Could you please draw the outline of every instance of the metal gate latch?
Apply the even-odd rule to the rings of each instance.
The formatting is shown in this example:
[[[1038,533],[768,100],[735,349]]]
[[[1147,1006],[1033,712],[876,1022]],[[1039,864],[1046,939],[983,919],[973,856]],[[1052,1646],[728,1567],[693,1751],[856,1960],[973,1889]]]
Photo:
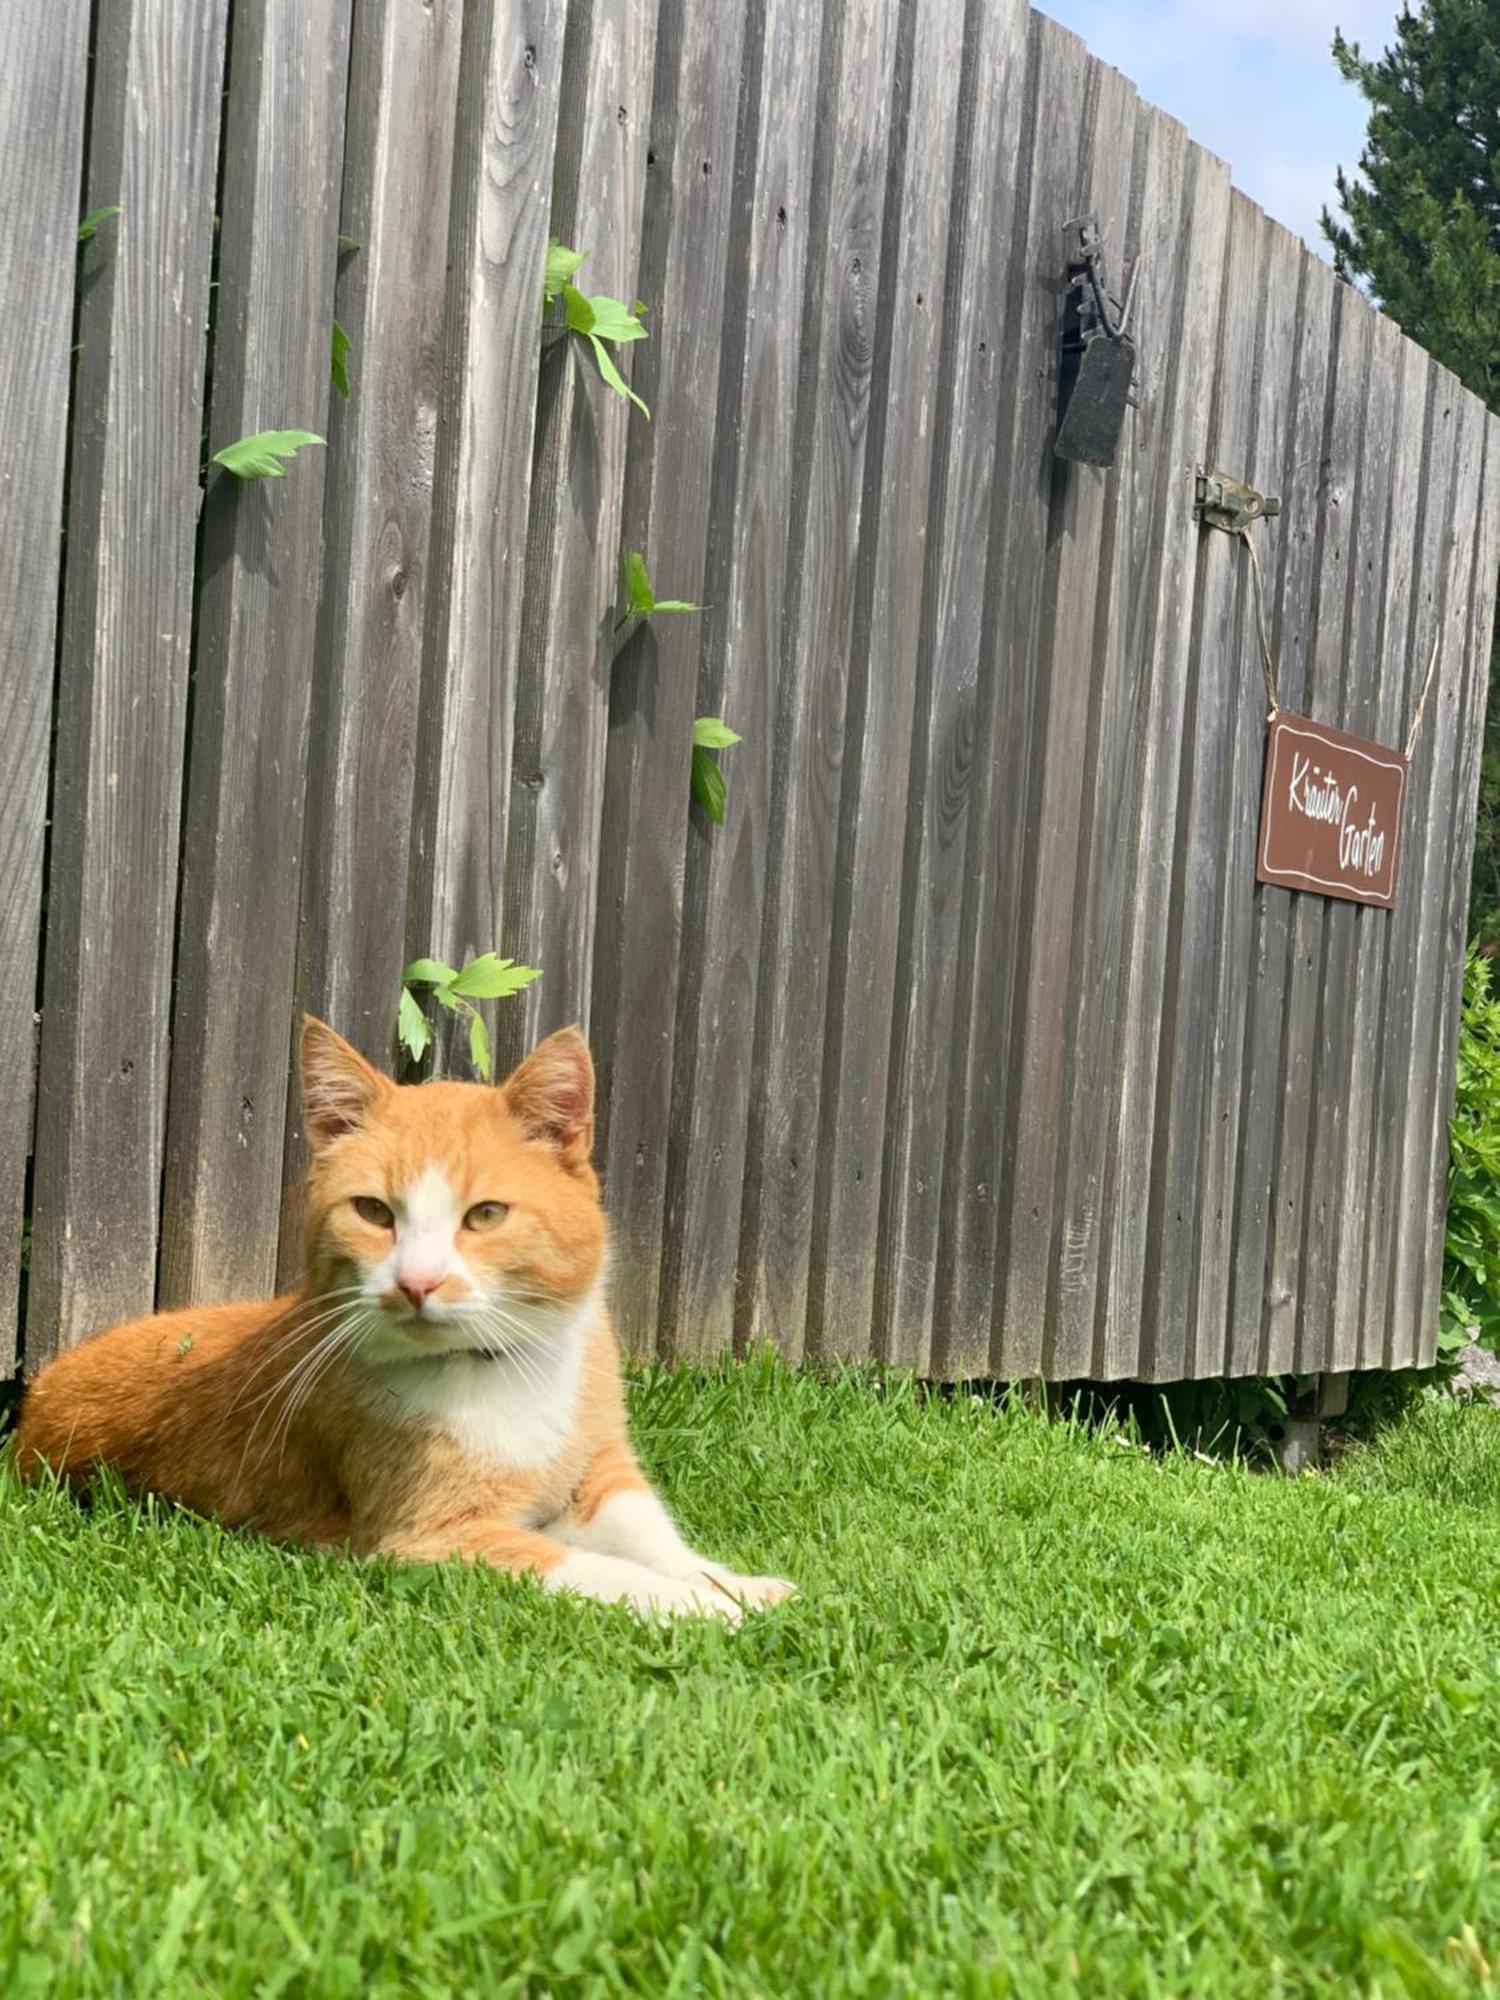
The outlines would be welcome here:
[[[1104,277],[1098,218],[1088,215],[1065,224],[1068,290],[1059,379],[1059,420],[1054,449],[1057,456],[1070,461],[1106,467],[1114,462],[1127,406],[1131,404],[1136,350],[1127,330],[1140,261],[1137,257],[1123,305],[1108,289]]]
[[[1264,496],[1248,485],[1236,481],[1217,471],[1200,471],[1196,477],[1195,518],[1202,524],[1218,528],[1230,533],[1238,533],[1256,519],[1277,517],[1281,509],[1280,498]]]

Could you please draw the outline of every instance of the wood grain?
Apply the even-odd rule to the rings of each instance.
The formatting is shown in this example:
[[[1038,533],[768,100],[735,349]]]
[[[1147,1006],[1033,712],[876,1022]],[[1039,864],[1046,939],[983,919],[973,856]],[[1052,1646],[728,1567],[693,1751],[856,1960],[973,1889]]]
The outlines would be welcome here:
[[[1057,1230],[1057,1262],[1046,1333],[1053,1364],[1081,1376],[1091,1373],[1096,1347],[1104,1192],[1119,1015],[1121,961],[1145,702],[1150,687],[1151,581],[1168,511],[1179,505],[1176,464],[1160,443],[1168,435],[1180,376],[1175,363],[1193,290],[1187,269],[1171,249],[1186,209],[1189,146],[1183,127],[1143,108],[1138,118],[1127,241],[1139,268],[1134,308],[1139,409],[1128,413],[1099,541],[1099,613],[1088,651],[1091,702],[1076,900],[1052,920],[1073,925],[1074,977],[1056,1031],[1068,1039],[1066,1101],[1062,1111],[1062,1177],[1049,1211]]]
[[[1243,1063],[1241,1144],[1236,1178],[1234,1267],[1230,1303],[1230,1374],[1267,1373],[1272,1367],[1263,1338],[1267,1289],[1267,1251],[1275,1184],[1275,1162],[1291,892],[1258,887],[1250,960],[1245,972],[1249,993]],[[1305,248],[1302,252],[1295,347],[1290,358],[1286,451],[1279,482],[1282,511],[1277,525],[1275,566],[1267,566],[1267,614],[1281,707],[1300,713],[1311,681],[1309,656],[1320,544],[1320,493],[1318,471],[1323,457],[1334,283],[1326,267]]]
[[[996,333],[1004,359],[989,540],[985,563],[975,736],[976,788],[962,855],[963,874],[939,1230],[939,1258],[933,1301],[932,1365],[942,1374],[984,1373],[989,1366],[1021,845],[1010,820],[1027,768],[1032,726],[1032,630],[1051,482],[1057,353],[1062,321],[1060,225],[1078,211],[1088,60],[1082,44],[1033,12],[1029,21],[1012,259],[1018,277],[1003,288],[1004,317]]]
[[[1253,870],[1238,878],[1229,871],[1223,848],[1234,759],[1231,738],[1248,690],[1254,719],[1264,717],[1263,677],[1257,649],[1238,657],[1234,622],[1248,558],[1234,539],[1200,528],[1195,555],[1192,622],[1180,758],[1161,1023],[1158,1046],[1157,1115],[1148,1212],[1144,1326],[1153,1330],[1156,1374],[1185,1373],[1194,1338],[1192,1299],[1196,1244],[1202,1221],[1199,1205],[1204,1100],[1215,1027],[1219,904],[1226,893],[1250,894]],[[1271,296],[1264,280],[1268,228],[1261,213],[1237,196],[1232,203],[1216,338],[1219,356],[1211,413],[1203,432],[1202,463],[1245,479],[1253,448],[1258,356]],[[1157,829],[1130,827],[1136,844],[1160,839]],[[1087,960],[1098,965],[1110,950],[1107,939]],[[1174,513],[1182,507],[1180,485],[1166,502]],[[1091,1018],[1079,1031],[1089,1041],[1099,1025]]]
[[[297,981],[298,1006],[328,1020],[372,1061],[389,1066],[405,945],[407,879],[425,606],[429,597],[433,454],[441,387],[444,269],[462,16],[458,0],[382,0],[354,15],[339,230],[354,246],[340,251],[333,314],[351,338],[351,396],[329,399],[321,590],[315,641]],[[306,1163],[296,1074],[288,1092],[279,1283],[294,1283],[301,1264],[301,1182]]]
[[[693,722],[702,634],[698,618],[665,616],[647,621],[615,663],[612,677],[593,994],[593,1037],[604,1097],[600,1137],[610,1209],[619,1248],[614,1292],[617,1322],[633,1352],[652,1352],[656,1343]],[[625,546],[644,552],[657,594],[702,603],[717,419],[719,343],[725,296],[745,9],[739,2],[710,12],[673,1],[660,12],[641,272],[656,331],[638,351],[635,379],[657,420],[633,419],[622,522]]]
[[[456,965],[492,949],[513,957],[504,913],[504,866],[539,357],[541,296],[565,31],[564,0],[475,0],[465,8],[449,229],[446,329],[434,486],[407,916],[408,954],[433,955]],[[440,1030],[432,1064],[469,1074],[467,1051],[456,1059],[446,1022]]]
[[[1095,676],[1088,670],[1100,631],[1114,613],[1105,538],[1122,480],[1119,470],[1069,465],[1053,459],[1037,621],[1031,644],[1036,648],[1033,732],[1013,836],[1024,844],[1017,922],[1016,999],[1008,1058],[1007,1109],[1000,1205],[1003,1252],[996,1270],[996,1324],[991,1338],[1008,1374],[1030,1377],[1054,1368],[1048,1335],[1049,1297],[1053,1292],[1068,1050],[1066,997],[1081,966],[1073,958],[1086,789],[1089,781]],[[1161,113],[1139,113],[1134,91],[1115,71],[1093,62],[1085,85],[1091,105],[1087,163],[1074,212],[1099,214],[1116,272],[1123,268],[1131,216],[1111,208],[1134,181],[1138,116],[1166,127]],[[1149,261],[1162,260],[1161,215],[1151,211]],[[1162,133],[1155,148],[1143,138],[1142,153],[1169,150],[1183,135]],[[1144,236],[1129,241],[1132,258],[1141,254]]]
[[[0,1071],[6,1081],[0,1095],[0,1381],[14,1372],[27,1164],[31,1149],[36,1062],[38,953],[69,389],[69,365],[90,16],[86,0],[24,0],[11,18],[7,59],[0,77],[0,182],[8,191],[0,210],[0,561],[0,598],[8,608],[0,638],[0,684],[6,691],[7,719],[0,754]]]
[[[1332,1354],[1345,1368],[1379,1366],[1384,1352],[1384,1290],[1372,1312],[1367,1306],[1366,1275],[1386,1270],[1385,1246],[1377,1242],[1376,1206],[1372,1192],[1379,1163],[1377,1104],[1384,1080],[1382,1060],[1383,1030],[1395,919],[1387,915],[1380,921],[1359,920],[1354,973],[1355,997],[1350,1028],[1352,1055],[1347,1087],[1348,1129],[1341,1182],[1333,1286]],[[1393,422],[1393,456],[1387,566],[1377,650],[1378,674],[1371,734],[1380,742],[1404,746],[1417,693],[1411,686],[1413,661],[1410,639],[1419,586],[1421,499],[1432,402],[1432,365],[1423,349],[1397,335],[1398,405]],[[1382,321],[1376,340],[1392,337]]]
[[[1313,894],[1290,892],[1280,1065],[1281,1081],[1268,1250],[1265,1331],[1268,1373],[1304,1369],[1299,1353],[1314,1103],[1322,1049],[1323,947],[1330,900]],[[1318,539],[1309,669],[1300,712],[1336,723],[1341,713],[1355,535],[1360,515],[1360,475],[1372,320],[1348,287],[1335,288],[1328,411],[1317,491]]]
[[[968,22],[969,69],[954,186],[955,238],[936,405],[937,513],[925,582],[927,619],[922,636],[926,679],[916,698],[890,1072],[890,1112],[876,1249],[873,1346],[885,1359],[924,1370],[931,1365],[957,986],[954,974],[961,958],[965,850],[983,778],[978,746],[985,567],[996,487],[997,431],[1009,371],[994,307],[1004,295],[1018,201],[1028,26],[1024,5],[978,2]]]
[[[507,840],[506,951],[546,974],[498,1012],[497,1067],[506,1069],[542,1032],[589,1017],[614,619],[621,547],[621,508],[630,405],[603,384],[581,341],[572,339],[547,350],[540,374]],[[570,16],[554,176],[551,234],[588,254],[577,280],[584,290],[632,301],[637,297],[656,28],[655,0],[599,0]],[[628,380],[637,349],[616,356]]]
[[[1363,1314],[1384,1366],[1396,1366],[1395,1355],[1412,1351],[1404,1324],[1399,1330],[1392,1306],[1403,1187],[1406,1104],[1410,1072],[1416,963],[1424,913],[1420,896],[1427,832],[1425,798],[1411,778],[1403,828],[1402,885],[1390,918],[1386,986],[1372,1110],[1371,1169],[1368,1198]],[[1435,643],[1442,644],[1448,543],[1456,497],[1454,483],[1460,406],[1446,371],[1430,363],[1418,508],[1408,542],[1414,577],[1403,680],[1403,700],[1397,735],[1404,744]],[[1419,771],[1430,750],[1416,760]]]
[[[812,398],[798,404],[799,368],[814,315],[807,297],[809,240],[815,201],[815,109],[822,70],[824,9],[805,0],[773,0],[752,24],[747,51],[728,284],[736,309],[726,316],[719,444],[705,572],[705,636],[697,710],[726,717],[743,739],[723,760],[730,806],[722,829],[691,814],[686,857],[682,967],[676,1027],[659,1320],[661,1350],[682,1358],[720,1355],[733,1344],[738,1254],[752,1081],[752,1059],[789,564],[796,561],[793,497],[805,470],[810,442]]]
[[[192,626],[204,364],[225,32],[224,0],[185,9],[174,0],[139,0],[99,10],[84,207],[121,206],[85,251],[79,308],[57,721],[27,1366],[110,1322],[150,1309],[155,1289],[167,1087],[184,739]]]
[[[736,1336],[768,1336],[792,1358],[804,1352],[837,844],[848,664],[858,586],[870,403],[879,331],[884,213],[897,42],[896,11],[879,0],[849,0],[820,101],[831,149],[811,254],[817,285],[802,394],[815,395],[810,450],[797,520],[772,792],[766,918],[759,975]]]
[[[1232,1360],[1230,1311],[1236,1198],[1244,1124],[1243,1061],[1259,897],[1254,873],[1268,709],[1254,580],[1245,551],[1220,534],[1205,537],[1205,662],[1222,647],[1222,673],[1232,691],[1231,708],[1217,752],[1228,764],[1222,851],[1215,864],[1224,879],[1212,968],[1213,996],[1203,1093],[1197,1235],[1194,1250],[1190,1360],[1194,1373],[1230,1372]],[[1297,316],[1304,247],[1270,218],[1260,218],[1262,256],[1254,279],[1260,299],[1253,367],[1254,399],[1244,463],[1248,480],[1261,492],[1283,492],[1289,436],[1297,409],[1292,379],[1297,355]],[[1254,526],[1269,587],[1273,587],[1280,562],[1285,520]],[[1226,315],[1248,308],[1235,286],[1226,302]]]
[[[205,494],[195,695],[184,835],[160,1292],[164,1304],[247,1296],[274,1287],[294,995],[309,703],[315,653],[326,451],[307,448],[280,479],[246,483],[214,468]],[[292,11],[266,0],[242,0],[233,17],[209,452],[259,431],[298,426],[326,436],[350,0],[314,0]]]
[[[1343,1197],[1346,1158],[1357,1113],[1349,1095],[1355,1057],[1360,941],[1367,918],[1389,918],[1389,913],[1329,900],[1324,913],[1319,1020],[1310,1131],[1297,1337],[1299,1352],[1343,1373],[1354,1366],[1354,1347],[1338,1341],[1337,1287],[1343,1236],[1362,1236],[1363,1214],[1346,1208]],[[1364,371],[1365,412],[1348,568],[1348,596],[1341,615],[1344,655],[1337,725],[1357,735],[1374,737],[1382,672],[1382,632],[1387,599],[1399,392],[1400,334],[1393,324],[1367,312],[1370,345]],[[1404,549],[1397,549],[1395,570],[1405,570]]]
[[[829,1359],[869,1353],[889,1101],[888,1066],[896,997],[906,827],[889,802],[910,792],[915,707],[931,699],[931,622],[942,521],[936,513],[953,387],[940,368],[944,329],[957,309],[954,176],[959,116],[963,13],[946,0],[927,0],[916,9],[912,31],[923,58],[913,66],[890,164],[878,314],[890,344],[878,357],[862,519],[865,581],[857,603],[849,665],[812,1237],[806,1338],[809,1351]]]
[[[1162,837],[1177,821],[1186,699],[1192,651],[1199,529],[1192,515],[1193,479],[1208,425],[1214,382],[1215,315],[1212,303],[1185,316],[1170,420],[1159,444],[1168,461],[1170,483],[1148,607],[1150,679],[1144,707],[1121,972],[1120,1013],[1101,1237],[1101,1304],[1106,1354],[1140,1330],[1139,1372],[1157,1380],[1179,1365],[1170,1353],[1157,1354],[1159,1328],[1146,1323],[1149,1220],[1167,947],[1172,921],[1172,839]],[[1187,270],[1219,271],[1225,255],[1229,213],[1229,181],[1221,163],[1197,148],[1191,152],[1182,254]]]

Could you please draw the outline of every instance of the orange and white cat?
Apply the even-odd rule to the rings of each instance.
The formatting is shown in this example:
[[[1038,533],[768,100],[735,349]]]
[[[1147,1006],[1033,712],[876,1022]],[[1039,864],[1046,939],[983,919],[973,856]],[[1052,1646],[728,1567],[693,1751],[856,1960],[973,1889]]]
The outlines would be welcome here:
[[[605,1301],[607,1231],[592,1160],[594,1077],[587,1045],[575,1029],[549,1036],[500,1087],[445,1081],[397,1087],[324,1024],[308,1019],[301,1039],[305,1126],[313,1157],[307,1188],[308,1281],[290,1298],[152,1315],[98,1334],[44,1366],[24,1398],[15,1456],[23,1478],[50,1467],[79,1483],[107,1464],[136,1492],[151,1492],[274,1539],[431,1562],[457,1555],[540,1577],[545,1587],[627,1604],[647,1615],[706,1613],[729,1619],[791,1593],[785,1581],[738,1575],[693,1551],[644,1477],[630,1443],[618,1352]]]

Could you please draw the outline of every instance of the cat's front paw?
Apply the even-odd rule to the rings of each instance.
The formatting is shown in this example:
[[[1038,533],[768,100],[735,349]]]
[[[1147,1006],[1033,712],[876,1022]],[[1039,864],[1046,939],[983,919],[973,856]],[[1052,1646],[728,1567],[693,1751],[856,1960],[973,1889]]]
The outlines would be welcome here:
[[[798,1595],[796,1585],[784,1579],[762,1576],[744,1576],[716,1565],[705,1572],[717,1589],[740,1605],[748,1607],[764,1607]]]
[[[577,1550],[543,1577],[545,1588],[625,1605],[646,1620],[666,1620],[689,1616],[708,1616],[736,1625],[743,1615],[744,1605],[703,1576],[668,1577],[628,1560]]]

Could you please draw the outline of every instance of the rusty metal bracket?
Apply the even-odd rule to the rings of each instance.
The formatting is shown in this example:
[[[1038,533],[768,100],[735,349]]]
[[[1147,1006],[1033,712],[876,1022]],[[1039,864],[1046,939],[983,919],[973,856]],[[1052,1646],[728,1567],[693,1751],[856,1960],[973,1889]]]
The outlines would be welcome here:
[[[1234,480],[1220,472],[1199,470],[1196,476],[1195,518],[1202,524],[1237,534],[1255,520],[1275,517],[1281,510],[1281,500],[1273,496],[1264,496],[1248,485]]]

